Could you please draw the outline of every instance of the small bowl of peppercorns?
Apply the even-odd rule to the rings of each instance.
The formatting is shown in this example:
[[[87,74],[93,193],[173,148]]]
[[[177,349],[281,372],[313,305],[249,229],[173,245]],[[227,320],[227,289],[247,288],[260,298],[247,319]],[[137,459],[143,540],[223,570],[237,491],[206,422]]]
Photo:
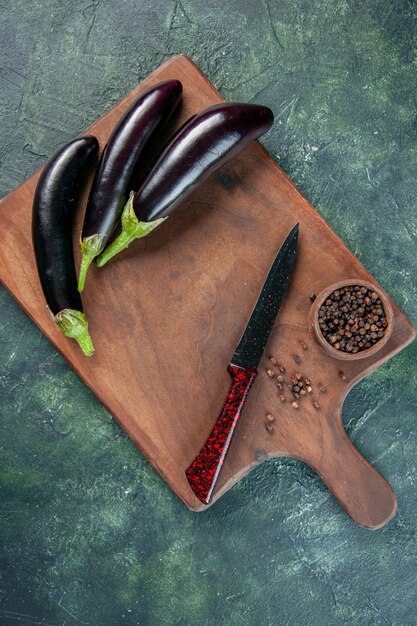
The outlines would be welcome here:
[[[355,279],[349,279],[333,284],[321,292],[315,299],[310,312],[310,325],[318,341],[324,350],[333,357],[344,360],[361,359],[372,355],[386,344],[392,331],[393,319],[393,312],[387,295],[378,287],[367,281]]]

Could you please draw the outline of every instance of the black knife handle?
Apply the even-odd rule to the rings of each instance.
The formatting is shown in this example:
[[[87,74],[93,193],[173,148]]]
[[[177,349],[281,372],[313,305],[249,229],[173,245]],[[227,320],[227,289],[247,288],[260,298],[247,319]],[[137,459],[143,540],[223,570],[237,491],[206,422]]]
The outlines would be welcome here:
[[[210,500],[223,463],[227,454],[236,426],[244,407],[248,394],[257,375],[257,370],[253,368],[243,368],[230,363],[227,368],[232,380],[226,400],[221,412],[209,436],[204,445],[185,473],[192,490],[201,501],[208,504]]]

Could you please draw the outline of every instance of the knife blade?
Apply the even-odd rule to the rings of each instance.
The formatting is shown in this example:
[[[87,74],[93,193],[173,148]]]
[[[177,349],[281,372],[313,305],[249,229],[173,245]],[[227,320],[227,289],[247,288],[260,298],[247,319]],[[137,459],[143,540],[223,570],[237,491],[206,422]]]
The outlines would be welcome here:
[[[185,473],[191,488],[200,501],[206,504],[210,502],[213,491],[229,448],[238,421],[241,415],[249,392],[257,376],[257,369],[279,310],[287,290],[296,256],[299,226],[298,222],[291,230],[278,252],[266,279],[254,308],[232,358],[227,368],[232,380],[223,408],[207,440]]]

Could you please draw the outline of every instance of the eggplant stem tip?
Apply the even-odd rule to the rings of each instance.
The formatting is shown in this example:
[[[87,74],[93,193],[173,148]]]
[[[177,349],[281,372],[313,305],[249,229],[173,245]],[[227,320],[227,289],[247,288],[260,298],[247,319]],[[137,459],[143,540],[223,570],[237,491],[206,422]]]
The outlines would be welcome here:
[[[78,290],[80,293],[84,290],[87,272],[89,267],[94,259],[96,257],[100,254],[104,247],[106,238],[105,235],[96,234],[91,236],[83,238],[80,242],[81,258],[78,281]]]
[[[88,323],[85,314],[81,311],[70,309],[65,309],[52,316],[57,326],[63,334],[67,337],[75,339],[79,345],[83,353],[87,356],[91,356],[95,350],[88,329]]]

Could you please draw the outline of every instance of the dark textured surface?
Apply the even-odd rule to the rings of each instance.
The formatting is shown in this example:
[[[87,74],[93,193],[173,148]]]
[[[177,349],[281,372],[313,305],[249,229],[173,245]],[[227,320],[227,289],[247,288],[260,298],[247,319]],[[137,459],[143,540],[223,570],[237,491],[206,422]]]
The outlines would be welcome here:
[[[287,625],[392,624],[399,626],[416,624],[416,481],[415,448],[417,349],[415,343],[352,390],[344,406],[345,425],[357,448],[389,480],[399,497],[399,514],[389,525],[374,534],[354,526],[310,469],[293,460],[274,460],[261,465],[203,515],[187,511],[3,288],[0,292],[1,544],[0,623],[5,624],[76,624]],[[273,108],[277,122],[263,142],[313,204],[412,320],[417,323],[417,238],[416,5],[412,1],[290,0],[173,1],[46,0],[3,2],[0,29],[0,193],[7,193],[46,160],[54,150],[105,111],[155,67],[175,53],[184,52],[193,57],[226,98],[260,102]]]

